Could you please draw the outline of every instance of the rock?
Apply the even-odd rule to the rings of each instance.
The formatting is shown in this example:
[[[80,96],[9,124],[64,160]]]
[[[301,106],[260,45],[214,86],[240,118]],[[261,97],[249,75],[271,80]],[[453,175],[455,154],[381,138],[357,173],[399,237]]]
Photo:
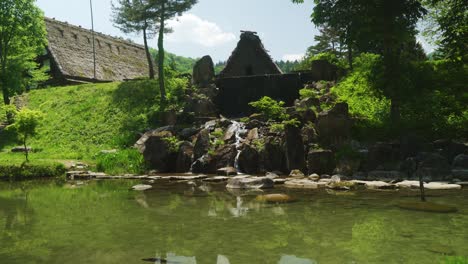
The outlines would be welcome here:
[[[381,181],[368,181],[366,182],[365,183],[365,187],[369,189],[395,189],[396,187],[396,185],[391,184]]]
[[[320,113],[317,118],[316,127],[319,137],[320,142],[326,145],[333,144],[340,144],[344,141],[349,138],[351,129],[351,119],[348,112],[348,105],[345,103],[337,103],[331,110]]]
[[[162,123],[170,126],[174,126],[177,122],[177,112],[174,110],[170,110],[166,111],[163,111],[159,114],[161,114],[161,117],[160,118]]]
[[[245,124],[246,129],[251,129],[265,126],[265,123],[257,119],[249,119],[249,120],[246,124],[246,126]]]
[[[399,166],[400,158],[400,146],[396,143],[378,142],[370,147],[367,155],[366,170],[370,171],[375,170],[395,170],[399,169],[400,165]]]
[[[466,144],[449,140],[438,140],[433,142],[433,145],[436,150],[443,156],[448,160],[451,161],[458,155],[461,154],[468,154],[468,147]]]
[[[347,181],[333,182],[333,181],[328,183],[327,188],[329,189],[342,191],[346,191],[351,189],[352,188],[356,185],[357,185],[355,182],[351,181]]]
[[[309,109],[314,106],[317,107],[321,106],[320,105],[320,103],[319,99],[311,97],[303,99],[300,100],[298,98],[295,102],[295,107],[298,109]]]
[[[175,171],[179,173],[182,173],[190,171],[191,165],[193,164],[193,160],[192,160],[194,149],[193,145],[189,142],[185,141],[180,145],[177,157],[176,165],[176,169]]]
[[[296,200],[289,196],[290,195],[279,193],[281,194],[274,194],[260,195],[256,197],[256,200],[260,202],[277,203],[286,203],[293,202]]]
[[[32,150],[32,148],[30,147],[26,147],[26,148],[23,146],[16,146],[18,147],[13,147],[11,150],[11,152],[17,153],[24,152],[22,153],[27,152],[31,152]]]
[[[152,134],[144,141],[144,145],[139,148],[144,151],[142,153],[146,162],[151,169],[155,169],[161,172],[167,172],[174,171],[175,169],[177,157],[177,153],[172,150],[170,145],[166,139],[173,136],[172,132],[167,131],[157,132]]]
[[[224,176],[214,176],[216,177],[211,177],[203,179],[202,181],[207,182],[222,182],[227,181],[231,178],[230,177]]]
[[[205,56],[196,62],[193,68],[192,83],[199,87],[204,87],[208,85],[214,81],[215,74],[214,69],[214,65],[212,60],[210,56]]]
[[[210,141],[209,132],[207,129],[202,129],[199,133],[196,140],[194,148],[194,160],[197,160],[207,153],[209,149],[210,145]]]
[[[279,175],[273,172],[267,172],[265,176],[269,178],[274,179],[279,178]]]
[[[301,134],[301,130],[295,126],[287,125],[285,129],[286,131],[285,150],[286,148],[286,164],[289,171],[297,169],[300,170],[305,171],[306,166],[304,149],[304,145]]]
[[[254,174],[258,173],[259,163],[259,154],[257,150],[251,146],[247,144],[244,144],[243,148],[239,155],[238,160],[238,165],[241,172],[249,174]]]
[[[225,145],[215,150],[215,153],[213,157],[216,163],[216,168],[230,167],[234,167],[235,159],[237,155],[237,151],[235,145]]]
[[[114,154],[118,152],[118,150],[116,149],[113,149],[109,150],[101,150],[100,153],[103,154]]]
[[[233,167],[223,167],[225,168],[221,168],[217,170],[217,174],[221,176],[231,176],[236,175],[238,174],[236,169]]]
[[[308,179],[312,180],[313,181],[317,181],[321,178],[320,177],[319,175],[314,173],[314,174],[309,175]]]
[[[181,175],[177,176],[169,176],[164,178],[171,181],[185,181],[202,180],[208,178],[208,176],[206,175]]]
[[[334,175],[330,178],[330,182],[333,183],[337,183],[341,182],[341,177],[338,175]]]
[[[303,172],[299,170],[295,169],[296,170],[292,170],[289,175],[290,177],[297,178],[304,178],[305,176]]]
[[[216,163],[212,156],[208,154],[206,154],[195,161],[192,166],[192,172],[195,173],[201,173],[212,174],[216,173]]]
[[[457,190],[462,188],[462,186],[458,184],[450,184],[442,182],[431,182],[427,184],[424,184],[424,188],[426,189],[435,190]]]
[[[301,130],[301,134],[305,145],[308,145],[317,142],[318,135],[314,127],[310,125],[305,125]]]
[[[402,209],[420,211],[428,212],[443,213],[451,213],[456,212],[458,211],[456,207],[440,204],[429,202],[422,202],[418,201],[420,202],[401,202],[397,205]]]
[[[418,168],[416,172],[416,177],[421,177],[425,181],[436,181],[451,180],[451,168],[446,158],[439,154],[435,153],[420,153],[416,158],[418,161]]]
[[[453,168],[458,169],[468,169],[468,155],[464,154],[459,154],[453,159],[453,163],[452,164]]]
[[[235,177],[230,179],[229,178],[226,188],[231,189],[260,189],[271,188],[275,185],[272,179],[265,177]]]
[[[217,120],[215,119],[211,120],[210,120],[205,123],[203,127],[205,127],[203,128],[209,131],[213,131],[215,128],[217,124]]]
[[[317,117],[316,113],[313,110],[309,109],[305,109],[307,110],[299,111],[298,114],[300,115],[300,119],[301,119],[303,123],[314,123],[316,121]]]
[[[200,130],[194,127],[189,127],[191,128],[185,128],[180,131],[179,136],[181,138],[184,140],[189,140],[200,131]]]
[[[217,107],[216,106],[210,98],[204,95],[195,95],[195,96],[188,98],[187,101],[184,111],[189,112],[193,112],[197,114],[197,116],[201,116],[212,117],[216,116],[217,111]]]
[[[462,181],[468,181],[468,169],[453,169],[451,172],[453,177]]]
[[[320,185],[316,182],[306,179],[295,179],[291,180],[287,180],[284,184],[285,187],[292,188],[296,188],[313,189],[317,189],[319,186]]]
[[[419,181],[412,181],[404,180],[404,181],[396,183],[396,186],[399,188],[403,188],[416,189],[420,188],[420,184]]]
[[[224,135],[223,141],[232,141],[236,139],[234,137],[236,132],[239,128],[239,125],[235,123],[232,123],[227,129]]]
[[[249,141],[252,141],[258,139],[259,137],[259,133],[258,128],[252,128],[254,129],[250,129],[247,135],[247,138],[245,138]]]
[[[275,185],[276,184],[284,184],[287,180],[288,179],[282,178],[275,178],[273,180]]]
[[[398,179],[404,178],[400,171],[389,171],[379,170],[369,171],[367,178],[369,180],[388,181]]]
[[[320,174],[331,174],[333,171],[335,167],[335,158],[333,152],[330,150],[310,150],[308,154],[308,170],[309,174],[315,173]]]
[[[133,185],[132,190],[139,191],[143,191],[147,190],[152,189],[152,186],[151,185],[147,185],[139,184],[134,186]]]
[[[261,154],[263,162],[264,169],[267,171],[290,171],[286,169],[286,161],[285,154],[280,142],[278,138],[272,137],[267,137],[265,140],[265,145],[264,149]]]

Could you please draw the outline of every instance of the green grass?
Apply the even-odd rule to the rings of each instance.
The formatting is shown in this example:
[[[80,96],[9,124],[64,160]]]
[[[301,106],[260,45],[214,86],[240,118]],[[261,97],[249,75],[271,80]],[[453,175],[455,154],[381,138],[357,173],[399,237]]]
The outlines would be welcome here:
[[[26,96],[28,108],[40,111],[44,114],[44,118],[38,128],[36,136],[29,141],[28,145],[35,150],[30,155],[31,161],[63,161],[78,160],[95,165],[98,161],[100,151],[112,149],[124,150],[130,148],[138,138],[140,133],[148,129],[150,123],[155,124],[153,114],[158,112],[158,87],[154,81],[143,80],[134,82],[97,84],[50,88],[30,91]],[[20,145],[13,133],[8,131],[2,131],[0,135],[0,164],[18,164],[24,162],[24,155],[10,152],[11,148]],[[101,167],[105,169],[117,171],[114,167],[107,162],[106,166]],[[123,156],[128,156],[125,151]],[[127,163],[124,167],[130,167]],[[137,172],[133,170],[129,172]]]

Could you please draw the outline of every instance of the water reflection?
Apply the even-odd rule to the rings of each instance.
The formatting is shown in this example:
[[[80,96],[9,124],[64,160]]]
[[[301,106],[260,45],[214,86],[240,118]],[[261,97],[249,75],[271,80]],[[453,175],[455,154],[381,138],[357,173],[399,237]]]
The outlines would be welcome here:
[[[229,209],[231,213],[234,217],[241,217],[246,216],[249,209],[248,207],[244,207],[242,197],[238,196],[236,198],[236,207],[232,208],[229,208]]]
[[[195,256],[191,257],[183,256],[179,256],[173,253],[168,253],[166,258],[156,257],[152,258],[142,259],[142,261],[150,262],[156,264],[198,264]],[[294,255],[283,255],[277,263],[280,264],[317,264],[317,261],[306,258],[301,258]],[[224,255],[217,255],[216,264],[230,264],[230,261],[228,257]]]

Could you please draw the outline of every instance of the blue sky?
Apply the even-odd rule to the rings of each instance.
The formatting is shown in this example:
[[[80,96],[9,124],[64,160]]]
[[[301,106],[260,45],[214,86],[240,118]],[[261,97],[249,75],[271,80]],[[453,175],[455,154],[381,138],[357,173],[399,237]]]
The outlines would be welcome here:
[[[249,30],[258,32],[263,41],[264,45],[274,59],[298,59],[313,42],[313,37],[318,31],[310,21],[310,17],[313,7],[313,0],[306,0],[304,4],[298,5],[294,4],[289,0],[199,0],[199,3],[181,17],[169,23],[174,29],[174,33],[167,35],[164,47],[169,51],[179,55],[191,57],[201,57],[205,55],[211,55],[215,61],[226,60],[236,45],[240,34],[240,30]],[[51,17],[87,28],[91,28],[89,5],[89,0],[37,0],[37,4],[44,12],[46,16]],[[104,33],[133,39],[135,42],[142,43],[141,36],[124,34],[114,27],[111,21],[111,0],[93,0],[95,24],[95,30]],[[157,47],[155,38],[149,46]]]

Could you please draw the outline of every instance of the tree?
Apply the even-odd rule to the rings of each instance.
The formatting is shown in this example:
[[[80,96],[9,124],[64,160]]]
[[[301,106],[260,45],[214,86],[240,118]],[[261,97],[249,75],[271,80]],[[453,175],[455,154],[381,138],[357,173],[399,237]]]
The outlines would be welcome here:
[[[439,46],[439,52],[446,58],[456,62],[467,62],[468,38],[468,17],[467,4],[466,0],[423,0],[424,5],[428,8],[429,12],[425,19],[425,35],[430,37],[435,44]]]
[[[24,150],[26,161],[29,161],[28,157],[29,151],[27,144],[27,140],[32,137],[36,134],[36,129],[39,123],[43,116],[41,112],[27,109],[28,108],[24,108],[17,112],[15,110],[14,119],[14,123],[8,126],[7,129],[13,129],[18,135],[24,147]]]
[[[416,23],[427,12],[418,0],[377,0],[373,1],[361,0],[315,0],[315,5],[312,16],[312,21],[318,26],[329,26],[337,30],[339,37],[348,48],[348,60],[351,68],[353,52],[369,52],[382,55],[383,70],[381,78],[382,82],[379,87],[386,96],[391,99],[391,118],[395,126],[399,124],[400,114],[401,89],[404,89],[404,79],[401,65],[407,62],[403,51],[408,42],[413,41],[417,32]],[[292,0],[298,4],[304,0]]]
[[[148,11],[148,0],[118,0],[118,7],[112,3],[113,17],[113,22],[123,33],[142,32],[146,55],[149,67],[149,78],[154,80],[155,74],[154,67],[148,44],[148,38],[152,38],[158,31],[158,26],[157,22],[154,18],[150,17],[150,13]]]
[[[42,11],[34,4],[35,0],[2,0],[0,3],[0,85],[3,95],[4,104],[10,104],[10,97],[17,92],[19,87],[23,87],[28,84],[25,80],[37,77],[43,78],[36,69],[37,65],[34,61],[37,55],[44,51],[46,40],[45,36],[46,34]]]
[[[164,46],[164,35],[169,28],[166,27],[166,21],[178,15],[180,15],[184,12],[190,9],[193,5],[197,3],[197,0],[148,0],[148,5],[147,12],[154,20],[159,22],[158,35],[158,64],[159,84],[161,96],[161,104],[165,105],[167,100],[166,95],[164,73],[164,61],[165,57]]]
[[[318,43],[308,48],[307,52],[307,56],[310,57],[322,53],[326,53],[330,52],[340,57],[341,57],[345,48],[340,37],[338,30],[329,26],[325,25],[319,29],[321,35],[315,35],[314,40]]]

